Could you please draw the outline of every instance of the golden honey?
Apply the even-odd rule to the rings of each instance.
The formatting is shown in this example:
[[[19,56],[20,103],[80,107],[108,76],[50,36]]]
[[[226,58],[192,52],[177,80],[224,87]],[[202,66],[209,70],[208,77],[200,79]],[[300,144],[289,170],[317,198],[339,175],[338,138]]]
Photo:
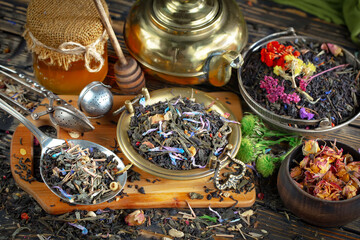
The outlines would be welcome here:
[[[86,69],[85,65],[84,60],[74,61],[71,65],[67,71],[64,68],[57,65],[49,65],[47,61],[39,60],[37,55],[34,52],[33,57],[33,64],[34,72],[35,76],[39,83],[47,89],[57,94],[74,95],[78,95],[85,86],[90,83],[94,81],[98,81],[102,82],[105,78],[107,74],[108,68],[108,63],[106,45],[105,46],[105,50],[103,56],[104,60],[104,64],[99,72],[90,72]],[[90,65],[92,68],[96,66],[96,62],[94,60]]]

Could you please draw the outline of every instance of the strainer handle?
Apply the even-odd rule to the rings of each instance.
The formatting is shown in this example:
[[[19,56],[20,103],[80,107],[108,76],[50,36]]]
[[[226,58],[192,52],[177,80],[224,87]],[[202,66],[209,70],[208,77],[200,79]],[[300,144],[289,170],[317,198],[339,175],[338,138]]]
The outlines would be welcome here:
[[[1,109],[5,111],[10,114],[17,119],[27,128],[32,132],[42,146],[43,146],[43,143],[49,139],[51,138],[47,136],[32,123],[26,118],[18,112],[7,103],[3,100],[0,97],[0,105]]]
[[[13,80],[17,83],[27,88],[32,91],[45,96],[45,95],[41,90],[34,88],[30,85],[24,82],[10,74],[1,70],[0,69],[0,73],[6,76],[7,77],[11,78]],[[0,65],[1,69],[2,68],[4,67]]]
[[[55,94],[49,90],[39,84],[29,77],[25,73],[17,71],[7,67],[0,65],[0,68],[3,69],[3,70],[0,70],[0,73],[10,78],[19,84],[25,87],[34,92],[42,95],[47,98],[56,100],[57,101],[61,101],[66,102],[60,98]],[[13,74],[16,74],[19,78],[16,77],[8,73],[9,72]],[[2,71],[5,70],[6,72]]]

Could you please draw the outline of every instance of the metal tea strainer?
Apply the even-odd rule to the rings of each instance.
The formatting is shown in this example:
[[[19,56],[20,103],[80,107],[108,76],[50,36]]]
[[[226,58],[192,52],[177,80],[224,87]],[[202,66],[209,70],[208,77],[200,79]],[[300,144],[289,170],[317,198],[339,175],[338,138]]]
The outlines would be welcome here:
[[[75,108],[71,105],[66,103],[64,103],[60,106],[55,106],[53,112],[49,115],[52,123],[61,127],[66,130],[71,131],[85,132],[89,131],[94,130],[94,126],[91,123],[82,112]]]
[[[56,125],[68,131],[72,131],[85,132],[94,130],[94,127],[84,114],[64,100],[59,97],[55,94],[34,81],[23,73],[14,70],[1,65],[0,64],[1,71],[0,69],[0,73],[10,78],[19,84],[38,94],[40,94],[45,97],[49,100],[49,104],[45,104],[46,106],[46,110],[41,112],[31,113],[32,118],[35,120],[39,119],[43,115],[49,114],[51,122]],[[20,78],[18,78],[11,74],[15,74]],[[4,70],[8,72],[2,71]]]
[[[103,116],[110,111],[113,105],[113,96],[110,90],[111,86],[103,84],[103,83],[98,81],[94,81],[89,84],[83,89],[79,95],[78,102],[78,106],[80,110],[87,114],[89,118],[98,118]]]

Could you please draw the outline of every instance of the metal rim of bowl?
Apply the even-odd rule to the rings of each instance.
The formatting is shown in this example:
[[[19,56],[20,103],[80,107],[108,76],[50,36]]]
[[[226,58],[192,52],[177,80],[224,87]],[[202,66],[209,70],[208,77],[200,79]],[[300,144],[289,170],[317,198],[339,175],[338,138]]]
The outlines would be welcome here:
[[[338,130],[342,127],[350,123],[356,119],[360,116],[360,109],[354,116],[343,122],[333,127],[321,127],[313,129],[297,128],[288,126],[287,124],[295,124],[301,119],[295,119],[282,117],[270,111],[263,107],[254,100],[252,98],[246,90],[243,84],[241,74],[246,64],[247,57],[255,51],[260,47],[265,46],[268,42],[275,41],[283,42],[284,41],[314,41],[321,42],[321,39],[314,38],[312,37],[298,36],[287,36],[277,37],[261,43],[257,46],[253,47],[252,51],[246,51],[244,58],[245,60],[243,65],[238,69],[237,73],[239,88],[240,92],[248,106],[258,115],[266,122],[282,130],[289,131],[296,134],[311,135],[322,134],[332,132]],[[343,51],[349,63],[355,68],[360,68],[360,61],[355,58],[350,52],[343,48]],[[320,120],[301,120],[304,125],[312,125],[317,122],[320,122]]]
[[[116,131],[118,144],[122,152],[129,161],[142,170],[153,175],[164,178],[176,180],[189,180],[202,178],[210,175],[214,173],[214,169],[210,169],[208,166],[202,169],[198,168],[189,170],[171,170],[160,167],[142,157],[131,145],[127,132],[131,117],[135,114],[131,114],[127,111],[124,111],[119,118]],[[215,103],[211,108],[222,115],[226,112],[230,114],[229,120],[236,120],[233,113],[224,105],[202,91],[190,88],[166,88],[150,92],[150,99],[145,101],[148,106],[167,99],[171,99],[177,96],[188,97],[190,98],[193,92],[196,103],[202,103],[206,106],[215,101]],[[230,152],[230,156],[234,157],[237,153],[240,147],[241,139],[241,127],[238,125],[231,125],[232,131],[228,138],[228,142],[234,146]]]

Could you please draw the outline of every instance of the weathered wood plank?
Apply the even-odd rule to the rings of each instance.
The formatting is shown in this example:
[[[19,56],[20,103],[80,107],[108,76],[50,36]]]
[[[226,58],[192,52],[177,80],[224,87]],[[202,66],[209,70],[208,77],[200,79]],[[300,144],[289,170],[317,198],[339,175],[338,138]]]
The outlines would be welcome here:
[[[289,216],[289,220],[286,216],[285,212],[277,212],[266,210],[261,209],[257,209],[257,221],[259,221],[258,229],[264,229],[269,232],[269,239],[293,239],[300,236],[306,239],[322,239],[320,238],[329,239],[359,239],[359,235],[355,233],[339,228],[321,228],[314,226],[308,224],[299,219],[289,212],[286,214]]]

